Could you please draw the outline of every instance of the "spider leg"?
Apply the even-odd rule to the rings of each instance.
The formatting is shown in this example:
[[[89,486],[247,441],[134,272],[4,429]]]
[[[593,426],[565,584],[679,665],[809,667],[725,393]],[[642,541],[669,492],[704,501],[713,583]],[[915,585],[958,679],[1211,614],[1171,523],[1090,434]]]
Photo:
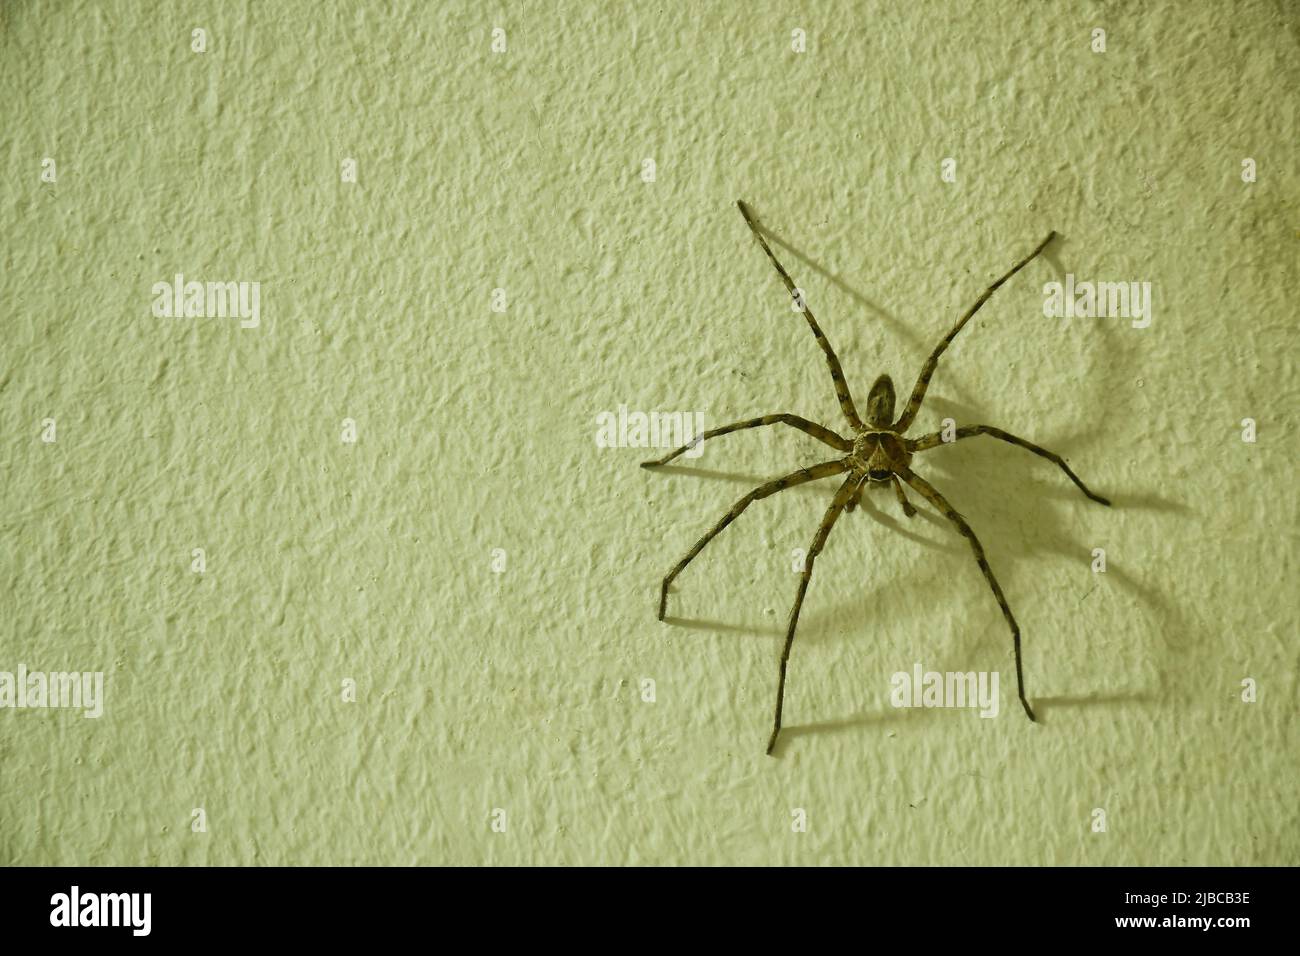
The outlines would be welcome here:
[[[1107,506],[1111,505],[1110,500],[1094,493],[1090,490],[1059,455],[998,428],[986,425],[962,426],[956,430],[954,441],[973,436],[986,435],[1023,448],[1058,465],[1075,485],[1091,500]],[[935,433],[916,440],[911,449],[915,452],[920,452],[946,443],[942,441],[941,433]]]
[[[953,328],[938,344],[925,363],[906,407],[894,427],[900,434],[907,431],[920,408],[931,378],[944,351],[969,320],[990,297],[992,293],[1039,254],[1057,234],[1053,231],[1027,256],[1012,267],[1010,271],[989,286],[972,307],[961,317]]]
[[[649,468],[665,465],[685,452],[706,440],[736,431],[779,423],[789,425],[806,433],[832,447],[845,452],[851,451],[853,447],[851,442],[826,427],[792,414],[773,414],[729,424],[706,431],[701,435],[696,437],[689,443],[668,454],[661,459],[643,462],[642,467]]]
[[[850,475],[837,492],[826,512],[806,556],[795,600],[789,620],[785,642],[779,665],[779,679],[775,709],[773,729],[765,752],[770,755],[774,749],[780,730],[788,662],[801,608],[812,573],[816,557],[821,551],[836,521],[850,500],[861,486],[857,475]]]
[[[668,592],[671,583],[711,540],[731,523],[753,502],[791,487],[844,472],[850,467],[843,460],[835,460],[800,470],[760,486],[741,498],[718,522],[711,530],[702,537],[665,577],[662,583],[658,617],[661,621],[665,618]]]
[[[743,201],[738,201],[737,205],[743,217],[803,314],[826,358],[834,384],[839,403],[846,417],[855,430],[861,430],[864,426],[859,417],[837,356],[806,303],[799,295],[791,278],[774,254],[759,228],[751,210]]]
[[[901,482],[895,473],[890,479],[898,501],[906,517],[911,518],[916,514],[916,509],[908,500]]]
[[[851,513],[860,505],[867,481],[865,475],[858,483],[853,494],[849,499],[845,508],[846,512]]]
[[[920,494],[945,516],[970,543],[978,564],[997,601],[1013,635],[1014,651],[1019,699],[1030,721],[1036,720],[1025,695],[1023,679],[1020,630],[1001,588],[988,563],[982,546],[973,531],[965,520],[933,486],[910,470],[899,472],[900,478]]]

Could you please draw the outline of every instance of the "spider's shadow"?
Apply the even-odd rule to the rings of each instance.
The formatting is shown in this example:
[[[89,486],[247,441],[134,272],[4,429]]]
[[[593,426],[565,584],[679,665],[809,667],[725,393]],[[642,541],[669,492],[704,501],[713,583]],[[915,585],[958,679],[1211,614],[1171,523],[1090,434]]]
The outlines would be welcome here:
[[[896,709],[884,707],[877,710],[859,713],[851,717],[784,727],[772,754],[778,758],[795,738],[857,731],[868,728],[931,720],[941,716],[940,711],[923,708]],[[1034,702],[1037,724],[1049,724],[1046,714],[1058,710],[1127,704],[1150,705],[1158,700],[1153,693],[1141,692],[1082,696],[1039,697]],[[1021,709],[1016,705],[1013,716],[1018,715]]]
[[[916,329],[900,320],[895,315],[851,285],[838,274],[829,270],[785,238],[771,230],[759,218],[758,226],[763,235],[796,258],[800,262],[824,278],[874,315],[885,320],[893,330],[918,348],[924,347],[923,339]]]
[[[1109,509],[1087,500],[1055,465],[1009,444],[981,436],[921,454],[913,462],[914,469],[927,477],[968,521],[983,544],[987,557],[1024,629],[1027,621],[1037,621],[1039,634],[1054,613],[1072,614],[1096,586],[1125,590],[1158,619],[1167,635],[1186,625],[1181,610],[1152,583],[1146,569],[1130,568],[1121,560],[1110,560],[1104,579],[1090,570],[1093,547],[1115,548],[1109,517],[1130,508],[1182,515],[1188,508],[1154,494],[1129,495],[1092,476],[1104,468],[1089,468],[1087,450],[1099,448],[1099,428],[1069,436],[1034,436],[1039,442],[1065,456],[1094,490],[1111,496],[1115,506]],[[888,582],[892,597],[886,617],[893,628],[910,617],[920,625],[939,594],[958,588],[971,600],[967,636],[955,635],[956,645],[995,663],[1003,660],[1009,640],[991,592],[983,580],[970,549],[947,520],[914,497],[919,513],[913,520],[894,515],[894,503],[886,498],[876,503],[887,515],[882,524],[924,529],[924,546],[945,552],[941,560],[926,561],[914,574]],[[877,593],[866,593],[803,617],[813,641],[842,632],[852,634],[880,603]],[[1078,575],[1067,596],[1058,597],[1038,586],[1045,563],[1058,579],[1063,570]],[[981,417],[951,402],[934,402],[960,421],[980,421]],[[1026,663],[1032,674],[1034,653],[1027,646]],[[970,586],[949,583],[964,575]],[[982,634],[976,642],[970,632]]]

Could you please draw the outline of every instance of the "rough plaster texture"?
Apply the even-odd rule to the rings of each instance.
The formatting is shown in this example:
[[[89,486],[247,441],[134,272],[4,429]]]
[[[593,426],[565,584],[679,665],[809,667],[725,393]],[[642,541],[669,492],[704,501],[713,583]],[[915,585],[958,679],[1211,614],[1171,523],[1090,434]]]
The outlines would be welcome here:
[[[1297,15],[1292,3],[1013,4],[170,4],[14,3],[0,10],[3,483],[1,669],[104,670],[108,703],[97,721],[65,711],[0,710],[0,862],[22,864],[531,863],[1297,864],[1295,370]],[[1014,705],[1009,635],[965,545],[934,517],[903,519],[887,495],[841,522],[817,566],[793,660],[780,758],[764,757],[782,628],[794,591],[791,551],[807,545],[834,486],[823,482],[757,504],[685,572],[672,598],[673,627],[654,620],[657,582],[673,561],[747,488],[827,454],[793,430],[766,429],[719,439],[687,473],[642,472],[640,449],[597,449],[595,416],[603,410],[703,410],[709,424],[784,410],[842,425],[820,354],[733,206],[739,196],[755,205],[840,354],[860,401],[878,371],[910,384],[931,344],[991,280],[1053,228],[1064,238],[996,295],[947,354],[918,425],[986,420],[1059,450],[1116,508],[1092,506],[1047,462],[978,438],[917,462],[979,531],[1024,629],[1028,687],[1043,720],[1032,726]],[[931,670],[1001,670],[1002,715],[891,708],[888,677],[918,661]],[[153,318],[150,286],[180,271],[190,278],[262,282],[262,324]],[[1153,283],[1154,322],[1044,319],[1042,284],[1065,276]],[[192,28],[208,30],[208,52],[190,52]],[[339,181],[344,158],[357,158],[359,182]],[[492,27],[507,30],[507,53],[490,52]],[[1240,702],[1245,677],[1259,681],[1258,703]],[[192,548],[206,549],[207,573],[190,573]],[[191,833],[192,808],[206,809],[208,833]],[[1106,809],[1108,832],[1090,833],[1093,808]],[[808,832],[791,832],[792,808],[807,810]],[[957,159],[957,183],[940,181],[943,158]],[[1240,440],[1244,417],[1258,420],[1258,442]],[[493,807],[508,811],[506,833],[490,831]],[[1107,30],[1107,52],[1089,49],[1093,27]],[[1258,182],[1241,181],[1242,158],[1258,162]],[[57,160],[57,183],[40,181],[45,156]]]

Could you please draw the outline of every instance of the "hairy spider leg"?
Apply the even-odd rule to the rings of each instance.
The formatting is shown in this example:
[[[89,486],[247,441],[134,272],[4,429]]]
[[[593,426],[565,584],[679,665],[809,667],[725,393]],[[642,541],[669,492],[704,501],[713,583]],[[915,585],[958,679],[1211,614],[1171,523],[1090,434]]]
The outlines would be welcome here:
[[[770,496],[788,488],[848,471],[849,466],[844,460],[836,460],[801,469],[783,477],[764,484],[741,498],[719,521],[712,529],[701,538],[667,575],[662,582],[658,619],[662,621],[666,615],[668,589],[671,583],[711,540],[733,521],[754,501]]]
[[[845,511],[851,513],[861,504],[867,480],[865,474],[857,484],[853,493],[848,500]]]
[[[945,516],[970,543],[978,564],[997,601],[1013,635],[1014,652],[1019,699],[1030,721],[1037,721],[1025,695],[1023,679],[1020,630],[1001,588],[988,563],[982,546],[974,532],[966,521],[950,504],[938,490],[909,469],[900,474],[900,478],[920,494]]]
[[[939,432],[924,436],[916,440],[912,445],[913,452],[920,452],[965,438],[981,435],[986,435],[1023,448],[1058,465],[1075,485],[1091,500],[1107,506],[1111,505],[1110,500],[1092,492],[1073,471],[1061,456],[1048,450],[996,427],[985,425],[972,425],[958,428],[951,442],[944,442]]]
[[[970,319],[991,296],[993,292],[1042,252],[1057,234],[1053,231],[1027,256],[1021,260],[1004,275],[988,287],[972,307],[961,317],[953,328],[938,344],[925,363],[906,407],[893,429],[901,434],[907,431],[920,408],[931,378],[944,351]]]
[[[650,468],[664,465],[706,440],[736,431],[779,423],[791,426],[804,432],[828,445],[841,451],[851,451],[853,447],[852,443],[835,432],[819,424],[792,414],[783,413],[763,416],[729,424],[706,431],[685,445],[657,460],[642,462],[641,467]]]
[[[864,426],[858,414],[840,364],[835,352],[789,275],[774,254],[759,228],[751,210],[743,201],[737,201],[737,205],[746,222],[779,275],[810,327],[826,358],[834,384],[838,400],[843,412],[854,429],[860,431]]]
[[[794,604],[790,615],[785,642],[779,664],[779,677],[773,727],[766,751],[769,756],[775,747],[780,731],[788,663],[802,604],[812,575],[815,559],[823,548],[836,521],[855,492],[858,485],[858,476],[852,474],[840,487],[825,514],[806,556]]]

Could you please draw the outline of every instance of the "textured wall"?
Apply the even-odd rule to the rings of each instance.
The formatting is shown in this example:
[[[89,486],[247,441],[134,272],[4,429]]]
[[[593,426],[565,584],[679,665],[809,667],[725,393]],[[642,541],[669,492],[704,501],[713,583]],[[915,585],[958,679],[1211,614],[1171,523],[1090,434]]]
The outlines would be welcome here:
[[[1296,577],[1297,11],[1292,3],[1025,4],[470,4],[6,3],[0,14],[3,455],[0,668],[105,672],[105,713],[0,709],[0,863],[1298,863]],[[842,426],[822,357],[733,205],[751,201],[840,354],[860,401],[880,370],[908,387],[931,345],[992,280],[1054,228],[1063,238],[997,293],[947,352],[917,426],[989,421],[1060,451],[1115,508],[1088,503],[1049,462],[981,437],[916,461],[979,532],[1025,631],[1025,666],[1039,725],[1016,707],[1008,631],[966,545],[936,516],[904,519],[887,493],[840,522],[817,566],[792,658],[783,747],[764,757],[783,625],[795,590],[792,549],[806,547],[835,487],[824,481],[757,503],[683,574],[663,625],[653,615],[659,578],[716,517],[755,483],[825,458],[830,450],[779,426],[720,438],[683,472],[641,471],[645,450],[596,446],[601,411],[701,410],[710,425],[785,410]],[[1000,670],[1002,714],[891,708],[888,679],[917,661],[929,670]],[[1153,323],[1043,317],[1043,284],[1065,277],[1152,282]],[[261,282],[260,327],[226,318],[155,318],[151,286],[180,272],[193,279]],[[1241,702],[1242,679],[1258,681],[1258,702]]]

